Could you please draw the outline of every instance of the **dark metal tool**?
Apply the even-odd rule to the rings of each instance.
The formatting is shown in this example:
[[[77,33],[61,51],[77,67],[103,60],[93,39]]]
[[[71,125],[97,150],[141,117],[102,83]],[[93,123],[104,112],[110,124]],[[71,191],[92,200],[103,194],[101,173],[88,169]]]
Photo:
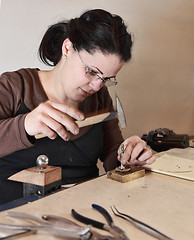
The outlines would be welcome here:
[[[173,239],[169,237],[152,227],[132,217],[126,214],[122,213],[114,206],[110,208],[111,209],[115,215],[131,223],[138,228],[143,231],[159,240],[171,240]]]
[[[159,152],[168,150],[172,148],[183,148],[192,147],[192,143],[189,140],[189,136],[186,134],[176,134],[173,130],[166,128],[159,128],[149,132],[148,134],[143,134],[143,136],[141,138],[155,151]]]
[[[92,207],[102,214],[105,218],[108,224],[99,222],[99,221],[94,220],[86,217],[79,214],[73,209],[72,210],[72,216],[79,221],[85,223],[85,224],[89,224],[93,226],[94,227],[105,230],[111,233],[115,238],[115,239],[120,240],[129,240],[129,239],[126,235],[124,231],[120,228],[114,225],[113,219],[112,218],[108,212],[102,207],[98,205],[94,204],[92,204]]]

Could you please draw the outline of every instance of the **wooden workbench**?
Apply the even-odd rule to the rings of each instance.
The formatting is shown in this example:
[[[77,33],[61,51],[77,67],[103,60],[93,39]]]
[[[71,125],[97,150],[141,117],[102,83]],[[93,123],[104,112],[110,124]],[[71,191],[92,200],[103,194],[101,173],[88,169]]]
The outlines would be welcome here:
[[[44,214],[52,214],[65,217],[75,221],[71,215],[71,209],[73,208],[82,214],[100,221],[105,221],[103,217],[91,207],[91,204],[96,203],[106,208],[113,217],[114,223],[125,230],[130,240],[150,240],[154,238],[143,232],[127,222],[113,215],[110,209],[110,205],[115,205],[120,211],[130,215],[150,225],[173,239],[180,240],[194,240],[194,229],[193,225],[194,221],[194,182],[181,179],[151,172],[146,172],[146,176],[126,183],[122,183],[109,179],[105,175],[98,178],[78,185],[33,202],[11,210],[9,211],[16,211],[28,213],[40,217]],[[38,234],[25,237],[21,239],[57,239],[42,232]],[[0,212],[0,222],[15,223],[19,223],[18,220],[13,220],[5,218],[5,212]]]

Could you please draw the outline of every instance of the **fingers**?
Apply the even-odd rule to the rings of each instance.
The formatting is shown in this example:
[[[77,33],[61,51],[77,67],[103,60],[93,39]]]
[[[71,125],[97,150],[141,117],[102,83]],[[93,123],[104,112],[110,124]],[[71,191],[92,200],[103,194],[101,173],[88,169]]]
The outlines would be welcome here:
[[[62,113],[66,113],[70,116],[76,120],[84,120],[84,114],[76,108],[71,105],[67,104],[63,104],[49,101],[48,103],[54,108],[59,110]]]
[[[79,133],[79,129],[76,123],[75,124],[75,119],[77,120],[81,120],[84,118],[82,113],[76,109],[69,105],[64,105],[51,102],[47,103],[49,104],[45,110],[47,111],[47,118],[42,117],[42,120],[44,123],[49,125],[49,127],[58,133],[58,135],[62,136],[66,133],[65,132],[69,131],[73,134],[75,134],[75,135]]]
[[[70,136],[66,128],[63,126],[57,121],[50,117],[51,116],[45,115],[47,116],[42,116],[41,119],[42,123],[41,124],[41,132],[45,135],[49,137],[51,139],[55,139],[57,136],[58,135],[63,139],[66,141],[68,141]]]
[[[135,160],[131,161],[129,159],[128,164],[133,165],[138,165],[143,166],[141,165],[149,164],[149,165],[153,163],[156,159],[156,158],[153,154],[151,150],[147,148],[145,148]]]
[[[76,123],[75,124],[75,120],[83,120],[84,116],[82,112],[77,109],[73,106],[67,104],[63,104],[50,101],[49,101],[42,103],[35,109],[28,114],[26,115],[25,122],[25,129],[28,134],[31,135],[43,134],[47,136],[51,139],[55,139],[58,135],[66,141],[68,141],[70,136],[68,131],[75,135],[79,133],[79,129]]]
[[[146,161],[152,157],[152,151],[149,149],[145,147],[136,159],[141,162]]]
[[[150,158],[146,160],[146,164],[150,165],[156,161],[156,158],[153,154],[151,158],[150,156]]]
[[[118,155],[119,162],[120,160],[125,166],[130,159],[130,162],[133,162],[140,154],[145,147],[146,143],[137,136],[133,136],[127,139],[123,142],[124,148],[124,154],[122,156],[122,160],[120,155],[121,153],[121,145],[119,148],[118,153],[119,157]]]
[[[142,156],[144,156],[143,152],[145,151],[145,146],[146,146],[145,142],[141,140],[142,141],[137,142],[136,146],[135,144],[132,150],[130,161],[131,162],[132,162],[137,159],[139,160],[139,158],[141,158],[143,162]]]
[[[124,165],[137,165],[152,164],[156,159],[151,150],[147,148],[146,147],[146,143],[142,139],[137,136],[133,136],[127,139],[123,142],[124,146],[124,152],[121,157],[121,146],[119,147],[118,152],[118,160]]]

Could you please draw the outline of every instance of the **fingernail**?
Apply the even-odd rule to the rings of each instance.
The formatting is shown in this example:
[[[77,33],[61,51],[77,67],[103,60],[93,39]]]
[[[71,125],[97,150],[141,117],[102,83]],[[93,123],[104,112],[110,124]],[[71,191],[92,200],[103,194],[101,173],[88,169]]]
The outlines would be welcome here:
[[[124,166],[126,163],[126,161],[125,160],[121,160],[121,162]]]
[[[65,141],[69,141],[69,136],[66,136],[65,139]]]
[[[135,160],[136,159],[130,159],[130,161],[132,164]]]
[[[79,115],[79,119],[82,120],[84,120],[84,116],[83,115]]]
[[[77,135],[79,133],[79,129],[75,129],[74,134]]]

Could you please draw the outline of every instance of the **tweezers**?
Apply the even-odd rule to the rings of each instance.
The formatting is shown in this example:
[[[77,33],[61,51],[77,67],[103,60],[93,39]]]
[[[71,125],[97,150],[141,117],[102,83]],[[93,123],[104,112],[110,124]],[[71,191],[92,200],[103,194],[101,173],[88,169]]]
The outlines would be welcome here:
[[[122,213],[114,206],[112,207],[110,206],[111,209],[114,214],[119,217],[122,218],[127,221],[131,223],[135,226],[141,230],[154,237],[157,239],[162,240],[171,240],[173,239],[169,237],[152,227],[126,214]]]
[[[114,225],[113,219],[112,218],[108,212],[102,207],[96,204],[92,204],[92,207],[96,210],[103,215],[106,220],[108,224],[97,221],[86,217],[79,214],[73,209],[71,210],[72,214],[73,217],[79,221],[83,223],[92,225],[94,227],[105,230],[111,233],[114,237],[114,239],[121,240],[129,240],[129,238],[127,237],[122,229]]]

